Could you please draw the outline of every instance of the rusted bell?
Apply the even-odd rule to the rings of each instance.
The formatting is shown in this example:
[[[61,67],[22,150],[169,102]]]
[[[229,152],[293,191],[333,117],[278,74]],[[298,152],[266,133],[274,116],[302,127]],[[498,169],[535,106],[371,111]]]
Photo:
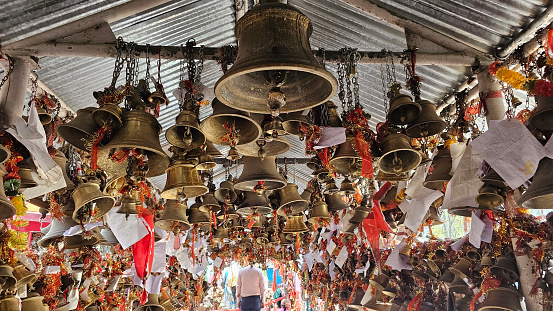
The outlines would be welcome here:
[[[500,189],[483,184],[485,185],[479,190],[479,194],[475,198],[477,203],[482,206],[486,208],[491,209],[499,206],[504,203],[504,197],[499,193],[503,193]]]
[[[519,278],[518,270],[517,265],[515,260],[512,256],[508,255],[502,255],[497,258],[495,265],[490,268],[491,273],[495,276],[506,281],[516,282]]]
[[[115,200],[113,197],[104,195],[100,190],[99,180],[92,178],[78,185],[72,193],[71,196],[75,203],[75,210],[72,217],[76,222],[87,223],[94,220],[99,219],[110,210],[115,204]]]
[[[191,165],[189,161],[183,159],[181,155],[172,160],[171,166],[167,170],[167,179],[166,184],[161,194],[162,198],[169,199],[183,200],[186,198],[193,198],[197,196],[202,195],[208,192],[208,187],[203,184],[201,180],[198,172],[194,165]]]
[[[196,224],[200,225],[204,224],[208,225],[210,222],[210,218],[208,213],[204,212],[202,212],[199,208],[201,203],[199,201],[195,201],[197,202],[191,206],[188,210],[188,222],[191,224]]]
[[[324,193],[326,194],[330,194],[339,192],[339,188],[336,186],[335,179],[331,178],[327,178],[324,183],[325,187]]]
[[[76,234],[78,235],[69,236],[65,236],[64,239],[64,244],[66,249],[73,249],[80,248],[86,246],[91,246],[96,245],[99,241],[98,237],[94,236],[96,235],[87,236],[84,234]]]
[[[82,109],[77,110],[77,116],[71,121],[67,123],[58,125],[57,130],[58,134],[66,141],[77,148],[83,150],[90,150],[90,146],[86,146],[85,143],[91,136],[99,127],[92,117],[92,114],[95,109],[94,107],[89,107]]]
[[[421,109],[419,116],[413,121],[408,124],[406,130],[407,134],[411,137],[420,138],[434,135],[440,133],[445,129],[446,123],[437,115],[436,110],[436,105],[426,100],[422,100],[418,99],[416,102],[420,105]]]
[[[539,163],[536,172],[533,177],[531,184],[521,197],[517,200],[517,204],[525,208],[534,209],[553,209],[553,178],[551,178],[551,174],[553,171],[553,159],[544,156]]]
[[[42,108],[37,108],[36,110],[40,121],[42,125],[46,125],[52,122],[53,119],[50,113],[46,110]]]
[[[212,102],[213,111],[212,115],[203,120],[200,126],[207,140],[219,145],[229,145],[230,141],[221,139],[228,133],[228,126],[232,127],[237,133],[237,145],[247,144],[256,140],[261,133],[261,128],[258,123],[252,119],[249,112],[239,110],[230,107],[224,104],[215,97]]]
[[[407,172],[401,173],[398,175],[391,173],[387,173],[381,170],[378,170],[378,172],[374,178],[375,180],[380,181],[387,181],[394,182],[401,181],[405,181],[409,180],[409,176]]]
[[[353,174],[361,169],[361,163],[362,159],[358,154],[355,148],[355,139],[352,135],[348,135],[345,142],[339,145],[338,146],[333,156],[330,160],[330,164],[335,167],[334,171],[340,174],[347,175]]]
[[[448,209],[448,213],[453,215],[467,217],[471,217],[472,213],[473,207],[467,206],[461,206],[457,207],[453,207]]]
[[[62,237],[65,231],[66,231],[72,227],[78,225],[72,218],[68,217],[64,217],[61,221],[55,218],[52,221],[49,229],[42,238],[42,239],[38,241],[38,245],[44,248],[46,248],[54,242],[58,237]]]
[[[296,184],[288,183],[286,186],[279,190],[280,202],[280,206],[278,210],[277,209],[277,214],[283,216],[294,215],[304,211],[308,208],[309,202],[305,200],[299,195],[298,191],[298,187]]]
[[[141,150],[148,157],[148,171],[145,177],[154,177],[163,174],[169,165],[169,158],[160,146],[159,135],[161,132],[161,126],[154,116],[144,111],[138,110],[124,112],[122,118],[124,126],[115,132],[110,142],[100,149],[98,154],[99,166],[105,170],[112,176],[119,175],[123,172],[125,172],[128,165],[127,160],[121,163],[115,162],[110,159],[110,155],[120,151],[132,148]]]
[[[231,180],[227,180],[222,182],[221,182],[219,187],[215,192],[214,194],[216,199],[220,202],[225,202],[230,203],[235,201],[237,197],[236,193],[234,189],[234,184]]]
[[[262,215],[270,213],[273,211],[269,206],[268,198],[266,192],[259,194],[253,191],[244,191],[244,200],[236,212],[240,214],[246,216],[255,213]]]
[[[402,94],[401,95],[398,90],[395,95],[390,102],[390,108],[387,115],[387,120],[391,123],[397,125],[405,125],[411,123],[416,120],[419,116],[421,112],[421,106],[418,102],[413,102],[410,96]]]
[[[341,184],[340,191],[343,194],[347,195],[356,193],[356,191],[354,187],[353,188],[353,183],[350,181],[348,177],[346,177],[342,182]]]
[[[159,304],[158,295],[149,293],[147,302],[143,305],[141,305],[133,311],[165,311],[165,308],[163,307]]]
[[[38,277],[36,274],[32,273],[22,264],[17,264],[14,269],[13,271],[13,275],[16,279],[17,280],[15,286],[15,288],[19,288],[23,286],[28,284],[32,284],[36,281]]]
[[[515,289],[511,288],[503,287],[498,287],[500,288],[491,289],[487,292],[485,301],[480,305],[479,311],[493,311],[497,310],[512,311],[522,311],[520,299],[521,299],[520,294]]]
[[[210,213],[214,212],[218,212],[221,208],[218,201],[215,197],[213,193],[206,193],[203,198],[202,203],[199,208],[201,212],[206,212]]]
[[[331,217],[329,213],[327,204],[323,201],[319,200],[313,204],[313,207],[310,212],[310,218],[307,220],[311,223],[313,223],[319,219],[330,219]]]
[[[450,173],[452,166],[452,162],[451,153],[449,148],[444,148],[439,151],[436,155],[433,161],[433,166],[434,168],[431,175],[429,175],[423,183],[424,187],[435,190],[442,190],[445,182],[449,181],[452,177]]]
[[[122,110],[117,103],[105,103],[98,108],[93,111],[92,116],[95,122],[100,126],[108,125],[110,130],[116,130],[122,127],[123,124],[121,119],[122,115]]]
[[[286,182],[278,172],[277,169],[274,156],[268,156],[263,159],[256,157],[243,156],[244,166],[241,176],[236,181],[234,187],[239,190],[246,191],[254,191],[255,187],[261,184],[267,190],[274,190],[279,189],[285,186]]]
[[[1,164],[8,160],[11,156],[11,151],[7,148],[4,145],[0,144],[0,164]]]
[[[169,143],[175,146],[189,150],[198,148],[205,143],[206,138],[198,123],[198,118],[192,111],[184,110],[176,117],[176,124],[171,127],[166,131],[165,136]]]
[[[309,18],[291,5],[281,3],[271,2],[258,5],[249,10],[241,19],[236,22],[235,33],[240,48],[237,54],[234,65],[223,75],[215,85],[215,94],[223,103],[241,110],[260,113],[269,113],[276,110],[283,112],[299,111],[316,106],[328,100],[337,92],[337,80],[321,66],[312,53],[309,38],[312,32],[312,25]],[[271,109],[268,105],[268,96],[271,96]]]
[[[533,127],[542,130],[553,130],[553,124],[551,121],[553,117],[553,98],[544,96],[535,96],[535,100],[537,104],[535,112],[531,115],[528,121]]]
[[[68,160],[65,156],[61,151],[57,151],[56,155],[52,158],[56,163],[62,170],[62,171],[66,185],[66,190],[73,190],[75,187],[75,185],[69,177],[68,178],[66,164]]]
[[[466,258],[461,258],[455,265],[449,268],[449,269],[454,275],[459,277],[461,278],[465,278],[469,276],[470,274],[470,268],[472,264],[471,261]]]
[[[291,149],[291,144],[287,140],[283,138],[273,138],[270,140],[261,139],[245,144],[236,146],[236,150],[241,154],[245,156],[258,157],[263,158],[266,156],[276,156],[282,154],[286,152]]]
[[[303,216],[301,215],[298,215],[294,216],[287,216],[288,220],[287,218],[286,224],[282,232],[287,233],[300,233],[309,231],[308,227],[306,225],[303,221]]]
[[[330,194],[325,194],[325,202],[327,203],[329,212],[333,212],[345,209],[349,207],[344,201],[343,199],[343,195],[338,193],[334,193]]]
[[[161,217],[155,222],[155,226],[169,232],[177,230],[180,231],[187,231],[191,226],[186,215],[187,206],[183,204],[176,200],[167,200],[167,203],[165,204],[163,213]]]
[[[285,131],[290,134],[299,136],[300,140],[302,140],[305,138],[305,134],[302,130],[302,126],[307,126],[311,124],[311,123],[307,115],[304,115],[303,112],[297,111],[299,112],[295,112],[282,115],[283,122],[282,125]]]
[[[21,161],[18,166],[19,168],[18,173],[21,179],[19,189],[25,189],[35,187],[38,185],[34,179],[32,175],[32,170],[31,166],[26,163],[25,161]]]
[[[142,204],[141,200],[140,202],[140,197],[138,197],[138,203],[135,197],[136,196],[134,195],[139,193],[136,191],[130,191],[123,194],[121,199],[121,203],[119,208],[116,213],[128,215],[134,214],[135,215],[139,214],[139,212],[137,208],[137,203]]]
[[[380,145],[382,150],[383,155],[379,160],[378,165],[379,169],[386,173],[397,174],[403,173],[411,170],[415,168],[419,165],[422,158],[420,153],[413,149],[410,144],[409,137],[403,134],[390,134],[382,140]]]

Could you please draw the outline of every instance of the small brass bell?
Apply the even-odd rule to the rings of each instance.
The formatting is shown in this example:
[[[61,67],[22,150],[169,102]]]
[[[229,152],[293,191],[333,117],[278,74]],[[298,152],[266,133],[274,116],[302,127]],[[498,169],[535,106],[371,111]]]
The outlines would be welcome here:
[[[382,140],[381,145],[382,152],[383,154],[378,163],[379,169],[386,173],[395,174],[403,173],[411,170],[415,168],[419,165],[422,158],[420,153],[412,149],[408,136],[401,134],[390,134]]]
[[[117,103],[105,103],[100,105],[100,108],[95,109],[92,114],[94,121],[100,126],[108,125],[111,130],[116,130],[122,127],[123,123],[121,118],[122,116],[122,110]]]
[[[488,209],[492,209],[504,203],[504,198],[502,194],[503,192],[499,189],[485,184],[479,191],[479,193],[476,197],[476,202],[483,207]]]
[[[328,101],[326,102],[328,111],[329,119],[329,126],[332,127],[342,127],[343,123],[338,112],[337,111],[337,107],[332,101]]]
[[[25,285],[30,284],[34,284],[38,277],[36,274],[30,272],[22,263],[16,265],[13,271],[13,276],[17,279],[16,283],[15,288],[19,288]]]
[[[215,197],[213,193],[208,193],[204,195],[202,203],[199,207],[200,211],[210,213],[215,212],[215,213],[221,210],[221,206],[220,206],[218,201]]]
[[[408,124],[406,130],[407,134],[411,137],[419,138],[424,137],[435,135],[442,132],[445,128],[446,124],[436,113],[436,105],[435,105],[429,101],[417,99],[417,104],[418,102],[421,108],[421,111],[418,117],[413,121]]]
[[[207,140],[218,145],[230,145],[230,141],[221,139],[229,132],[227,127],[231,126],[237,133],[237,139],[236,144],[239,145],[250,143],[255,141],[261,133],[261,128],[259,124],[252,119],[249,112],[238,110],[230,107],[224,104],[215,97],[212,102],[213,114],[201,122],[201,128]]]
[[[470,274],[470,269],[472,265],[471,261],[469,259],[465,258],[461,258],[455,265],[449,268],[450,271],[456,276],[461,278],[465,278],[469,276]]]
[[[387,115],[387,120],[391,123],[397,125],[405,125],[411,123],[416,120],[419,116],[421,112],[421,106],[418,102],[413,102],[410,96],[401,94],[400,95],[399,90],[395,91],[394,97],[390,100],[390,108]]]
[[[269,140],[262,139],[255,141],[249,143],[236,146],[236,150],[241,154],[245,156],[258,157],[263,158],[266,156],[276,156],[284,153],[290,150],[291,145],[286,139],[280,138],[273,138]]]
[[[339,192],[339,188],[337,187],[334,179],[332,178],[327,178],[324,183],[325,188],[324,193],[326,194],[330,194],[334,193]]]
[[[549,209],[553,208],[553,184],[552,179],[550,176],[553,171],[553,159],[544,156],[539,163],[536,172],[533,177],[531,184],[521,197],[517,200],[517,204],[529,209]]]
[[[201,204],[199,201],[195,201],[197,202],[191,206],[190,207],[188,211],[188,220],[190,224],[207,225],[209,225],[210,221],[210,218],[208,213],[204,212],[202,212],[199,208]]]
[[[261,125],[263,133],[268,136],[275,138],[279,136],[285,135],[286,133],[285,129],[284,129],[282,120],[279,116],[275,117],[271,116],[266,116]]]
[[[502,255],[497,258],[495,265],[490,268],[491,273],[495,276],[506,281],[515,282],[519,279],[519,275],[517,265],[515,259],[510,255]]]
[[[453,207],[448,209],[448,213],[453,215],[467,217],[471,217],[472,213],[472,210],[475,208],[468,206],[460,206],[458,207]]]
[[[241,176],[236,181],[234,187],[239,190],[246,191],[254,191],[255,187],[261,184],[264,189],[269,190],[274,190],[279,189],[285,186],[286,182],[278,172],[277,169],[274,156],[267,156],[263,159],[256,157],[243,156],[244,166]]]
[[[345,209],[349,207],[343,199],[343,195],[338,193],[333,193],[331,194],[325,194],[325,202],[326,202],[328,206],[328,211],[333,212]]]
[[[130,191],[125,193],[124,193],[122,197],[120,206],[118,210],[117,209],[117,213],[122,214],[129,215],[133,214],[135,215],[139,214],[139,212],[137,208],[137,200],[136,200],[134,195],[132,194],[138,194],[138,192],[136,191]],[[140,197],[138,197],[138,203],[141,204]]]
[[[428,219],[431,220],[432,220],[432,225],[440,225],[444,223],[444,222],[440,217],[438,211],[438,209],[434,206],[430,206],[429,208],[428,215]]]
[[[208,170],[212,169],[216,166],[216,162],[214,162],[211,156],[204,151],[203,151],[199,157],[198,158],[198,164],[196,165],[196,169],[199,170]]]
[[[345,142],[339,145],[338,146],[333,156],[330,160],[330,164],[334,167],[334,172],[345,175],[353,174],[361,169],[361,165],[360,164],[362,159],[358,154],[355,148],[355,139],[352,135],[348,135]]]
[[[39,119],[42,125],[46,125],[52,122],[53,119],[51,114],[46,110],[40,107],[36,109]]]
[[[77,116],[71,121],[67,123],[58,125],[57,130],[58,133],[65,141],[79,149],[88,151],[90,149],[85,144],[86,142],[91,136],[99,127],[92,117],[92,114],[95,109],[94,107],[88,107],[83,109],[79,109],[77,112]]]
[[[236,193],[234,189],[234,184],[231,180],[222,181],[219,187],[215,192],[214,194],[216,199],[220,202],[225,202],[230,203],[235,201],[237,197]]]
[[[241,204],[237,211],[241,215],[247,216],[255,212],[261,215],[267,214],[273,211],[269,206],[268,198],[267,197],[267,193],[258,194],[257,192],[249,191],[243,191],[244,199]]]
[[[409,180],[409,176],[407,172],[401,173],[399,174],[387,173],[381,170],[378,170],[378,172],[374,178],[375,180],[380,181],[387,181],[394,182],[401,181],[405,181]]]
[[[80,248],[86,246],[91,246],[96,245],[99,241],[98,237],[94,236],[96,235],[87,236],[84,234],[76,234],[78,235],[68,236],[64,236],[64,244],[66,249],[73,249]]]
[[[434,159],[434,168],[431,175],[429,175],[423,183],[424,187],[435,190],[442,190],[444,186],[445,182],[449,181],[452,177],[450,173],[452,166],[452,162],[451,153],[449,148],[442,148],[436,155]]]
[[[288,218],[286,222],[286,224],[283,230],[281,231],[284,233],[299,233],[308,232],[309,230],[305,223],[303,221],[303,216],[301,215],[296,215],[294,216],[287,216]]]
[[[182,201],[186,198],[191,198],[208,193],[208,188],[202,182],[198,172],[195,167],[182,157],[182,155],[174,155],[171,165],[167,170],[167,182],[161,194],[162,197],[166,199],[177,199]]]
[[[234,205],[230,205],[230,209],[229,207],[226,211],[222,210],[221,210],[217,216],[217,219],[220,220],[225,221],[223,220],[228,220],[240,217],[240,216],[237,212],[236,207],[235,209]]]
[[[4,291],[9,290],[15,288],[17,281],[13,274],[14,269],[10,266],[6,264],[2,264],[1,266],[0,264],[0,283],[2,283],[1,287]],[[0,302],[1,305],[4,302]]]
[[[280,202],[280,206],[277,212],[278,215],[283,216],[294,215],[302,212],[306,210],[309,206],[309,202],[305,200],[299,195],[298,191],[298,187],[296,184],[288,183],[286,186],[279,190]]]
[[[228,154],[226,158],[227,159],[231,161],[235,161],[239,159],[240,159],[241,155],[238,152],[235,146],[232,146],[229,150]]]
[[[545,131],[553,130],[553,124],[551,124],[551,120],[553,117],[553,98],[544,96],[535,96],[535,100],[537,104],[536,111],[529,117],[528,121],[533,127],[542,130],[547,130]]]
[[[189,230],[191,226],[186,215],[187,207],[185,204],[181,204],[178,200],[167,200],[167,203],[165,204],[163,213],[161,217],[155,222],[155,226],[169,232],[177,229],[180,231],[185,231]]]
[[[354,213],[352,217],[350,218],[349,222],[356,225],[362,222],[368,216],[371,211],[371,209],[369,205],[369,199],[366,195],[361,204],[354,209]]]
[[[213,238],[218,240],[222,242],[229,239],[230,238],[229,234],[228,229],[224,228],[218,228],[215,233],[214,232]]]
[[[269,243],[268,233],[260,233],[258,237],[256,238],[256,242],[261,245],[264,245]]]
[[[148,102],[154,107],[158,105],[164,105],[167,103],[167,99],[165,94],[159,89],[156,86],[156,91],[153,92],[148,96],[147,101]]]
[[[34,179],[32,173],[32,169],[30,165],[25,161],[22,161],[18,163],[18,167],[19,167],[18,173],[21,179],[19,189],[25,189],[35,187],[38,185]]]
[[[310,217],[307,222],[313,223],[319,219],[330,219],[331,217],[329,213],[327,204],[323,201],[319,200],[313,204],[313,207],[310,212]]]
[[[348,177],[346,177],[342,182],[341,184],[340,191],[343,194],[347,195],[351,194],[355,194],[356,192],[355,188],[353,187],[353,183],[350,181]]]
[[[67,174],[67,168],[66,163],[67,165],[67,159],[64,154],[60,151],[57,151],[56,155],[52,158],[56,163],[62,170],[62,174],[63,174],[66,185],[65,189],[69,190],[73,190],[75,188],[75,184],[72,181]]]
[[[79,224],[69,217],[64,217],[61,221],[57,219],[53,218],[49,229],[44,235],[38,242],[38,245],[41,247],[46,248],[53,243],[54,243],[57,238],[62,237],[65,232],[72,227]]]
[[[311,202],[311,197],[314,191],[313,187],[306,187],[300,196],[301,196],[301,198],[309,202]]]
[[[149,293],[147,302],[145,304],[140,306],[133,311],[165,311],[165,308],[163,307],[159,304],[158,295]]]
[[[199,125],[197,116],[191,111],[184,110],[176,117],[176,124],[171,127],[166,131],[165,136],[169,143],[175,146],[189,150],[198,148],[205,143],[206,138]]]
[[[299,112],[294,112],[282,115],[283,122],[282,125],[285,131],[290,134],[299,136],[300,140],[302,140],[305,138],[305,134],[302,129],[303,126],[309,126],[311,123],[307,115],[305,115],[301,112],[297,111]]]
[[[115,200],[113,197],[104,195],[100,190],[99,180],[91,178],[77,186],[71,195],[75,203],[75,210],[72,217],[76,221],[83,223],[87,223],[91,221],[99,219],[111,209],[115,205]]]
[[[1,164],[8,160],[11,156],[11,151],[4,146],[5,145],[0,144],[0,164]]]

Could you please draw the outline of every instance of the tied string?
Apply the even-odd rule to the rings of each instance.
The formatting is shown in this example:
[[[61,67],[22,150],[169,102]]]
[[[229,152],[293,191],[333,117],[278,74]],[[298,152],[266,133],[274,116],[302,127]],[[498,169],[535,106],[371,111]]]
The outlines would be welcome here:
[[[325,168],[328,172],[333,171],[333,166],[329,163],[330,159],[329,148],[323,148],[319,150],[318,155],[324,169]]]
[[[192,233],[191,248],[190,248],[192,252],[191,256],[192,258],[192,264],[194,267],[195,263],[195,257],[194,246],[196,235],[196,224],[194,224],[192,228]]]
[[[296,234],[296,243],[295,241],[296,250],[297,254],[300,254],[301,243],[300,240],[300,235],[298,234]]]
[[[320,139],[322,134],[322,130],[319,126],[302,124],[301,126],[301,130],[305,135],[305,144],[306,154],[310,155],[308,154],[316,153],[316,150],[313,148],[316,146]]]
[[[128,157],[132,155],[133,157],[138,159],[138,166],[142,166],[144,162],[144,158],[142,153],[136,148],[124,148],[114,153],[111,157],[112,161],[114,161],[118,163],[122,163],[128,159]]]
[[[476,301],[478,301],[482,295],[487,294],[487,293],[490,289],[494,289],[498,288],[501,284],[501,280],[493,277],[489,277],[489,278],[484,279],[481,285],[479,292],[475,295],[471,301],[470,305],[471,311],[475,311],[475,305]]]
[[[105,135],[110,132],[110,128],[109,124],[105,124],[98,129],[98,130],[94,132],[90,139],[91,145],[91,169],[93,170],[97,170],[98,168],[98,163],[97,165],[98,158],[98,154],[99,146],[100,142],[104,139]]]
[[[260,215],[256,212],[254,212],[246,217],[246,221],[248,221],[248,229],[252,230],[251,229],[255,223],[255,216],[259,216]]]
[[[235,147],[237,142],[237,132],[234,125],[228,122],[224,122],[223,127],[224,127],[226,131],[220,138],[221,143],[228,143],[231,147]]]
[[[420,311],[421,305],[423,298],[423,292],[420,292],[415,296],[409,304],[407,310],[410,311]]]

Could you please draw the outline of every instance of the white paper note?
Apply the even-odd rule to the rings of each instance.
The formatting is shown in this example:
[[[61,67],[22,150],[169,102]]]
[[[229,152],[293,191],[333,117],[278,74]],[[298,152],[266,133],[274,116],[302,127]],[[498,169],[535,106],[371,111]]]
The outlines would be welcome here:
[[[117,209],[112,209],[113,212],[110,212],[108,223],[109,226],[115,236],[120,243],[123,249],[125,249],[131,246],[142,239],[149,233],[148,229],[141,219],[138,218],[137,215],[129,215],[127,220],[125,214],[119,214],[114,211]]]
[[[456,143],[452,143],[450,146],[450,152],[452,160],[452,166],[450,172],[452,176],[455,172],[459,164],[463,154],[467,146],[465,142],[458,142]]]
[[[424,166],[419,166],[415,171],[415,172],[411,180],[407,186],[406,189],[405,193],[406,197],[413,198],[419,196],[420,192],[424,187],[422,183],[423,183],[426,177],[426,167]],[[399,186],[398,189],[400,189]]]
[[[361,305],[364,305],[371,300],[372,297],[370,287],[369,288],[365,293],[361,301]],[[370,286],[372,286],[371,284]]]
[[[319,263],[324,263],[324,259],[323,261],[320,251],[319,252],[318,250],[314,252],[313,255],[314,260]]]
[[[487,243],[491,243],[492,242],[493,228],[493,223],[486,215],[482,220],[485,224],[485,226],[482,233],[481,238],[482,241]]]
[[[395,246],[384,264],[390,266],[392,270],[398,270],[396,271],[406,270],[412,270],[411,266],[407,264],[406,260],[410,259],[408,258],[402,258],[402,256],[400,256],[400,253],[406,245],[405,239]]]
[[[337,257],[336,256],[335,264],[342,268],[343,264],[345,263],[348,257],[347,247],[342,247]]]
[[[329,264],[329,274],[331,278],[331,282],[332,281],[334,280],[336,276],[336,272],[334,271],[335,265],[335,264],[332,260]]]
[[[60,266],[46,266],[44,270],[44,274],[55,274],[60,272],[61,270]]]
[[[122,276],[123,275],[118,275],[114,277],[113,277],[109,284],[108,285],[106,289],[106,292],[111,292],[115,290]]]
[[[73,310],[77,308],[78,307],[79,297],[79,292],[78,288],[75,288],[70,291],[68,296],[67,297],[68,306],[68,310]]]
[[[311,271],[314,264],[313,254],[311,253],[307,253],[304,257],[305,261],[307,265],[308,271]]]
[[[223,261],[220,257],[216,257],[214,261],[214,266],[218,268],[220,268],[222,263],[223,263]]]
[[[465,244],[469,237],[469,236],[468,232],[466,235],[455,242],[451,244],[451,248],[455,251],[459,251],[460,248]]]
[[[423,188],[420,192],[418,197],[412,199],[409,203],[408,207],[406,207],[407,211],[407,215],[404,223],[406,227],[414,231],[417,231],[425,216],[431,204],[442,195],[442,192],[438,190],[434,190],[426,188]]]
[[[324,148],[338,145],[346,142],[345,128],[341,127],[321,127],[321,137],[318,142],[314,149],[320,149]]]
[[[333,252],[336,247],[336,246],[335,242],[331,239],[330,239],[327,245],[327,250],[329,254],[332,254]]]
[[[161,283],[163,278],[163,274],[157,275],[159,276],[149,275],[149,276],[146,281],[145,286],[146,291],[151,294],[159,294],[160,292]]]
[[[480,248],[482,234],[485,227],[485,223],[480,219],[480,211],[478,211],[474,210],[473,212],[472,210],[471,223],[471,228],[469,232],[469,241],[474,247],[479,248]]]
[[[162,272],[164,271],[167,264],[166,255],[166,249],[167,243],[163,240],[154,243],[154,252],[151,273],[157,272]]]

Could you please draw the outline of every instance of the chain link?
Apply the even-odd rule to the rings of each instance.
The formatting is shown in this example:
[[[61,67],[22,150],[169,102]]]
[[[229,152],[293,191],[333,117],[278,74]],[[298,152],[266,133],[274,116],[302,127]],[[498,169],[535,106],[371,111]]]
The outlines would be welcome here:
[[[381,64],[380,67],[380,72],[382,85],[383,101],[385,112],[386,116],[388,113],[388,100],[387,91],[386,78],[384,72],[385,68],[383,64]],[[386,68],[387,66],[387,57],[386,59]]]
[[[185,71],[187,55],[183,45],[181,43],[181,51],[183,55],[183,58],[180,59],[179,70],[179,87],[184,87],[184,81],[186,80],[185,75]]]
[[[187,63],[188,75],[188,80],[193,84],[195,83],[194,78],[195,80],[196,72],[196,65],[193,56],[193,48],[196,44],[195,40],[193,39],[189,39],[186,45],[187,47],[187,57],[188,65]]]
[[[201,45],[199,51],[199,62],[197,66],[196,67],[196,73],[194,82],[196,86],[197,87],[198,87],[201,80],[201,75],[203,70],[204,64],[204,45]]]
[[[149,48],[150,50],[150,45],[148,44],[146,44],[146,70],[145,75],[146,89],[149,89],[150,79],[150,53]]]
[[[117,40],[116,49],[116,56],[114,69],[112,78],[111,87],[115,88],[118,78],[121,72],[124,65],[125,61],[126,60],[121,57],[122,53],[122,49],[124,48],[125,43],[122,39],[120,36]]]
[[[321,107],[320,122],[321,126],[328,126],[329,121],[329,117],[328,106],[327,102],[326,102],[321,105]]]

